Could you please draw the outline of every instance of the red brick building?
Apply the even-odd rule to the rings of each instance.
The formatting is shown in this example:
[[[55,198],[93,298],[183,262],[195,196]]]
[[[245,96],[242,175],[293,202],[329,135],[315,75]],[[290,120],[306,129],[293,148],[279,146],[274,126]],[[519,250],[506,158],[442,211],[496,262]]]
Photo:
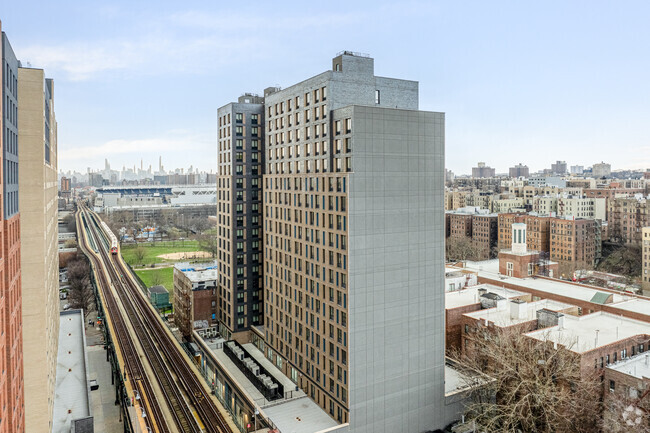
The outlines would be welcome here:
[[[184,337],[189,338],[194,329],[216,326],[218,322],[217,315],[219,304],[218,274],[216,268],[216,263],[208,266],[204,264],[178,263],[174,266],[173,274],[174,280],[174,322]]]
[[[550,260],[559,263],[559,277],[571,278],[574,271],[578,269],[589,269],[593,267],[595,261],[597,248],[596,243],[600,238],[600,233],[596,233],[599,229],[595,220],[583,219],[570,219],[552,218],[550,225]]]
[[[620,422],[624,411],[627,411],[626,417],[630,419],[633,414],[633,422],[638,418],[644,419],[634,406],[638,406],[646,408],[650,407],[650,352],[646,351],[650,348],[639,345],[636,348],[636,354],[625,360],[605,368],[603,376],[605,417]],[[641,424],[637,431],[641,431],[642,426],[650,431],[650,414],[645,413],[646,424]],[[628,409],[631,404],[632,410]]]
[[[608,233],[611,240],[637,245],[641,245],[642,237],[642,228],[650,225],[650,213],[648,207],[648,201],[644,198],[631,197],[619,198],[608,200]]]
[[[549,252],[550,248],[550,225],[551,217],[516,213],[505,213],[498,215],[498,242],[499,250],[507,249],[511,248],[512,242],[512,235],[511,231],[513,223],[525,223],[527,226],[527,249],[542,252]]]
[[[605,367],[645,351],[650,343],[650,323],[602,312],[597,312],[592,314],[581,316],[565,315],[562,323],[552,327],[528,333],[528,337],[549,343],[563,346],[579,357],[581,371],[585,377],[595,373],[601,376],[604,372]]]
[[[0,52],[3,67],[0,73],[0,82],[2,86],[2,102],[0,102],[0,126],[2,130],[0,134],[0,192],[0,417],[0,433],[12,433],[24,431],[24,383],[23,372],[21,271],[20,248],[20,219],[18,209],[18,123],[16,114],[18,110],[17,86],[18,62],[4,31],[1,35]]]
[[[497,215],[491,214],[486,215],[475,215],[472,219],[472,241],[478,253],[477,259],[484,260],[494,257],[497,251],[498,233],[498,219]]]
[[[503,298],[497,301],[496,307],[477,311],[464,314],[461,319],[461,330],[463,354],[468,355],[468,348],[472,345],[467,341],[472,339],[472,334],[479,328],[490,330],[495,328],[510,329],[518,333],[525,333],[557,325],[563,315],[577,315],[579,310],[577,306],[546,299],[533,302],[528,302],[520,298],[507,300]]]
[[[472,238],[472,214],[460,213],[451,212],[447,214],[449,219],[448,232],[450,238]]]
[[[456,291],[445,293],[445,298],[446,348],[447,352],[454,351],[459,351],[461,348],[462,328],[461,323],[464,314],[495,306],[498,300],[517,299],[519,300],[530,301],[531,297],[530,294],[486,284],[483,284]]]
[[[452,242],[456,240],[471,240],[475,253],[472,260],[485,260],[495,257],[497,251],[498,233],[498,218],[496,214],[490,214],[473,207],[463,209],[460,209],[446,213],[445,218],[446,228],[445,226],[446,237]]]

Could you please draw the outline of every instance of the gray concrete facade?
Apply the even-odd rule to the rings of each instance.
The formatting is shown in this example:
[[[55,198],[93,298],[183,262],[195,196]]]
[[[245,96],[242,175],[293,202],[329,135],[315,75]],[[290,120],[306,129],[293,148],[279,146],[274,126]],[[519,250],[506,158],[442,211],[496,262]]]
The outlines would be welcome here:
[[[354,432],[421,432],[445,427],[444,382],[444,228],[443,211],[444,165],[444,113],[439,113],[361,106],[352,106],[333,112],[333,119],[352,117],[352,165],[349,177],[349,273],[350,430]]]

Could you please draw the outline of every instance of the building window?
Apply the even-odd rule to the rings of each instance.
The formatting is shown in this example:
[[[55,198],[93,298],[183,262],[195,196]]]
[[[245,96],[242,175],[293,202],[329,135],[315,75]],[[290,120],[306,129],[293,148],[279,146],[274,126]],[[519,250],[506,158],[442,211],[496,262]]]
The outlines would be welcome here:
[[[375,102],[376,104],[380,104],[380,92],[379,90],[375,90]]]
[[[243,121],[243,114],[241,113],[236,113],[235,117],[236,123],[242,123]]]
[[[614,392],[615,390],[615,381],[611,380],[609,382],[609,390],[610,392]]]

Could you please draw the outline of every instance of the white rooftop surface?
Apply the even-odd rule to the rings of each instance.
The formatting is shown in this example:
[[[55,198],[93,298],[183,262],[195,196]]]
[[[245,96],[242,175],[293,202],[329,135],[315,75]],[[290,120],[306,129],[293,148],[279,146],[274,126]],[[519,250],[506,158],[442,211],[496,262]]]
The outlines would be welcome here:
[[[246,394],[260,407],[262,412],[284,433],[313,433],[340,425],[333,419],[301,390],[295,391],[296,385],[286,376],[251,343],[242,345],[255,361],[263,367],[279,382],[284,386],[285,395],[292,397],[287,400],[281,400],[267,401],[262,394],[246,377],[221,349],[212,350],[217,359],[235,380]]]
[[[466,266],[470,269],[478,272],[480,277],[496,279],[501,279],[506,283],[516,284],[524,287],[553,294],[589,302],[597,292],[612,293],[607,291],[581,285],[571,284],[558,280],[551,280],[543,278],[526,278],[522,279],[500,275],[498,269],[498,259],[493,260],[476,262],[467,261]],[[613,293],[613,303],[619,303],[633,298],[634,297]]]
[[[624,373],[639,379],[645,378],[650,379],[650,352],[645,352],[608,366],[610,369]]]
[[[458,371],[452,367],[446,364],[445,367],[445,394],[448,395],[462,390],[468,387]]]
[[[195,282],[214,280],[218,279],[218,269],[216,268],[217,264],[216,262],[212,263],[197,263],[184,262],[180,263],[176,263],[175,266],[178,270],[182,271],[183,273],[190,281]],[[213,269],[204,269],[207,267],[216,267]],[[184,270],[186,269],[195,269],[194,271]]]
[[[89,389],[85,348],[84,322],[81,310],[73,310],[62,312],[60,316],[60,323],[54,408],[53,421],[53,432],[69,431],[72,420],[90,416]]]
[[[525,312],[520,319],[511,317],[511,302],[507,302],[504,309],[491,308],[464,314],[466,316],[482,320],[487,320],[498,326],[509,326],[537,319],[537,310],[546,309],[553,311],[559,311],[576,307],[572,305],[551,300],[545,299],[533,302],[520,304],[520,308],[525,308]]]
[[[641,334],[650,334],[650,323],[645,322],[603,312],[598,312],[587,315],[579,316],[564,315],[564,327],[554,326],[525,334],[541,341],[548,340],[562,345],[577,353],[584,353],[599,347],[605,346]],[[596,334],[598,334],[597,345],[596,344]]]
[[[525,293],[488,284],[482,284],[470,287],[455,291],[445,293],[445,309],[451,309],[473,304],[480,302],[478,290],[482,288],[487,289],[487,293],[495,293],[507,299],[519,296],[525,295]]]
[[[325,412],[308,397],[305,396],[298,399],[294,399],[282,404],[265,408],[263,411],[273,422],[281,432],[294,433],[313,433],[332,428],[340,425]]]
[[[615,307],[624,310],[637,313],[644,314],[650,316],[650,300],[638,298],[634,298],[627,301],[622,302],[615,305]]]

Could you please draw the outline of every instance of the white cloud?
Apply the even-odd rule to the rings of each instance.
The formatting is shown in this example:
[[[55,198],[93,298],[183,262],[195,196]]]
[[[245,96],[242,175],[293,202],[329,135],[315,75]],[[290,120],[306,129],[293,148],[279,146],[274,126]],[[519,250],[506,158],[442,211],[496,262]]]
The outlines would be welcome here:
[[[300,29],[308,29],[313,32],[328,30],[353,23],[358,18],[349,13],[333,14],[311,14],[271,17],[250,16],[238,13],[215,14],[210,12],[193,10],[148,20],[145,26],[139,21],[134,21],[134,28],[125,28],[119,36],[83,41],[72,41],[55,44],[42,44],[20,47],[17,51],[22,60],[47,70],[51,76],[76,81],[92,80],[106,73],[124,72],[141,75],[163,74],[171,72],[187,72],[200,73],[243,62],[260,61],[271,55],[281,44],[281,40]]]

